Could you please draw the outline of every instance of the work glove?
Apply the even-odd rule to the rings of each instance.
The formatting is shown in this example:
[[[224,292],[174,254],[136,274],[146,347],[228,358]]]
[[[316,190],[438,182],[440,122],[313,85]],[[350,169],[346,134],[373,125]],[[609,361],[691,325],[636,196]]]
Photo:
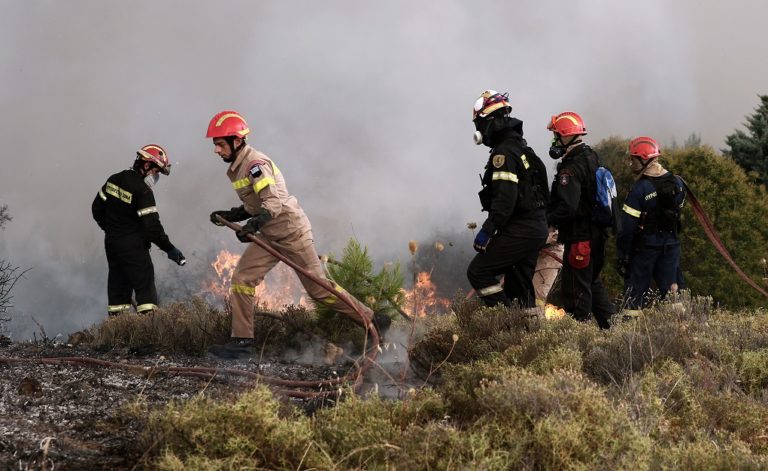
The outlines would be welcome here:
[[[183,266],[186,262],[185,258],[181,251],[178,248],[174,247],[167,252],[168,258],[176,263],[180,266]]]
[[[476,236],[474,240],[473,246],[475,250],[479,253],[485,253],[487,247],[489,243],[491,238],[491,234],[485,230],[481,229]]]
[[[254,218],[249,219],[247,223],[243,225],[241,230],[236,232],[236,236],[241,242],[248,243],[252,242],[250,238],[249,239],[249,234],[255,234],[258,232],[260,225],[258,219],[254,217]]]
[[[214,211],[210,214],[210,221],[214,224],[218,226],[222,226],[225,225],[218,220],[217,215],[228,221],[230,221],[231,210],[218,210]]]
[[[625,279],[629,277],[630,269],[630,260],[627,258],[618,258],[617,261],[616,268],[617,272],[621,277]]]
[[[216,216],[220,216],[226,220],[232,222],[239,222],[249,218],[251,216],[245,209],[243,205],[238,207],[234,207],[229,210],[220,210],[212,212],[210,216],[210,219],[212,223],[219,226],[223,226],[223,224],[219,222]]]

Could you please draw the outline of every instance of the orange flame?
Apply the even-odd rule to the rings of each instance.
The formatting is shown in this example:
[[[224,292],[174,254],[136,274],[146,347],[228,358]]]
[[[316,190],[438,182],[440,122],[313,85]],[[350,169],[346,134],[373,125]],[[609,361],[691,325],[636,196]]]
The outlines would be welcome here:
[[[422,317],[429,315],[445,313],[450,309],[451,302],[449,299],[438,297],[436,286],[432,280],[430,272],[422,271],[417,274],[415,286],[410,290],[404,290],[406,299],[405,308],[415,316]]]
[[[255,303],[266,309],[279,309],[286,305],[295,305],[307,307],[311,307],[311,303],[296,275],[287,265],[279,263],[268,273],[263,282],[258,285],[255,290]],[[202,292],[211,294],[219,298],[225,298],[229,296],[229,289],[232,275],[240,259],[240,255],[233,254],[227,250],[221,250],[217,255],[216,260],[211,264],[218,277],[204,284]]]
[[[564,309],[551,304],[545,304],[544,315],[546,320],[552,320],[561,319],[565,317],[566,313]]]

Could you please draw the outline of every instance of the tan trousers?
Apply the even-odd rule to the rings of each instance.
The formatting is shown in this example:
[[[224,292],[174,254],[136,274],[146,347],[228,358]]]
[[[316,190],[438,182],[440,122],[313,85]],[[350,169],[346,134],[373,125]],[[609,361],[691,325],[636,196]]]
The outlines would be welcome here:
[[[533,280],[532,279],[538,305],[544,303],[561,268],[562,264],[547,254],[540,252],[538,258]],[[562,244],[553,244],[545,246],[545,248],[562,259],[564,248]]]
[[[255,243],[250,243],[241,257],[232,277],[231,284],[232,328],[231,337],[254,338],[254,301],[255,287],[261,283],[268,272],[280,261]],[[299,236],[278,241],[269,241],[272,247],[287,258],[322,279],[327,279],[313,243],[312,233],[308,232]],[[297,272],[299,279],[309,296],[316,301],[327,305],[337,312],[357,318],[359,317],[353,309],[338,299],[336,295]],[[372,319],[373,312],[358,301],[358,307]],[[337,289],[343,289],[337,285]]]

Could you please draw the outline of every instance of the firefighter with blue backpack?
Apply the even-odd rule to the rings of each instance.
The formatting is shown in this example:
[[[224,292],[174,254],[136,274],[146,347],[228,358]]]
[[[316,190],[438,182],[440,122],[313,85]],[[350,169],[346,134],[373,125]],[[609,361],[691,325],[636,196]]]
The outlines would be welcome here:
[[[642,313],[641,309],[650,302],[649,295],[651,280],[655,281],[661,298],[683,283],[679,269],[680,251],[680,213],[685,201],[684,183],[680,177],[666,170],[658,161],[661,154],[658,143],[652,137],[642,136],[631,140],[629,148],[629,161],[631,169],[637,178],[628,195],[622,208],[622,224],[617,239],[617,270],[625,280],[625,309],[621,313],[626,317],[636,317]]]
[[[561,274],[561,292],[563,308],[578,321],[589,321],[593,316],[599,327],[605,329],[610,327],[609,319],[616,311],[600,278],[600,274],[604,265],[606,241],[609,235],[608,228],[616,225],[616,211],[612,211],[615,194],[615,186],[609,172],[601,166],[598,156],[582,139],[587,133],[583,119],[576,113],[567,111],[551,117],[547,128],[554,134],[549,156],[558,161],[556,177],[552,184],[551,195],[547,215],[548,224],[558,229],[558,241],[564,244],[563,268]],[[603,196],[603,204],[598,204],[598,196]],[[598,174],[602,177],[598,186]]]

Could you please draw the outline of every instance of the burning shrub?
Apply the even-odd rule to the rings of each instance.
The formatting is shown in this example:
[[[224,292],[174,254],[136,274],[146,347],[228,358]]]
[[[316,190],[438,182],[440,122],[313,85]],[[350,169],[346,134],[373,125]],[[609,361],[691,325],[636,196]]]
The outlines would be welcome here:
[[[212,307],[199,298],[194,298],[188,302],[172,304],[164,308],[160,308],[150,315],[123,315],[108,319],[91,329],[93,339],[91,346],[101,350],[119,347],[125,347],[139,351],[154,349],[162,349],[193,354],[199,354],[205,351],[209,345],[226,341],[230,333],[230,316],[221,311]]]

